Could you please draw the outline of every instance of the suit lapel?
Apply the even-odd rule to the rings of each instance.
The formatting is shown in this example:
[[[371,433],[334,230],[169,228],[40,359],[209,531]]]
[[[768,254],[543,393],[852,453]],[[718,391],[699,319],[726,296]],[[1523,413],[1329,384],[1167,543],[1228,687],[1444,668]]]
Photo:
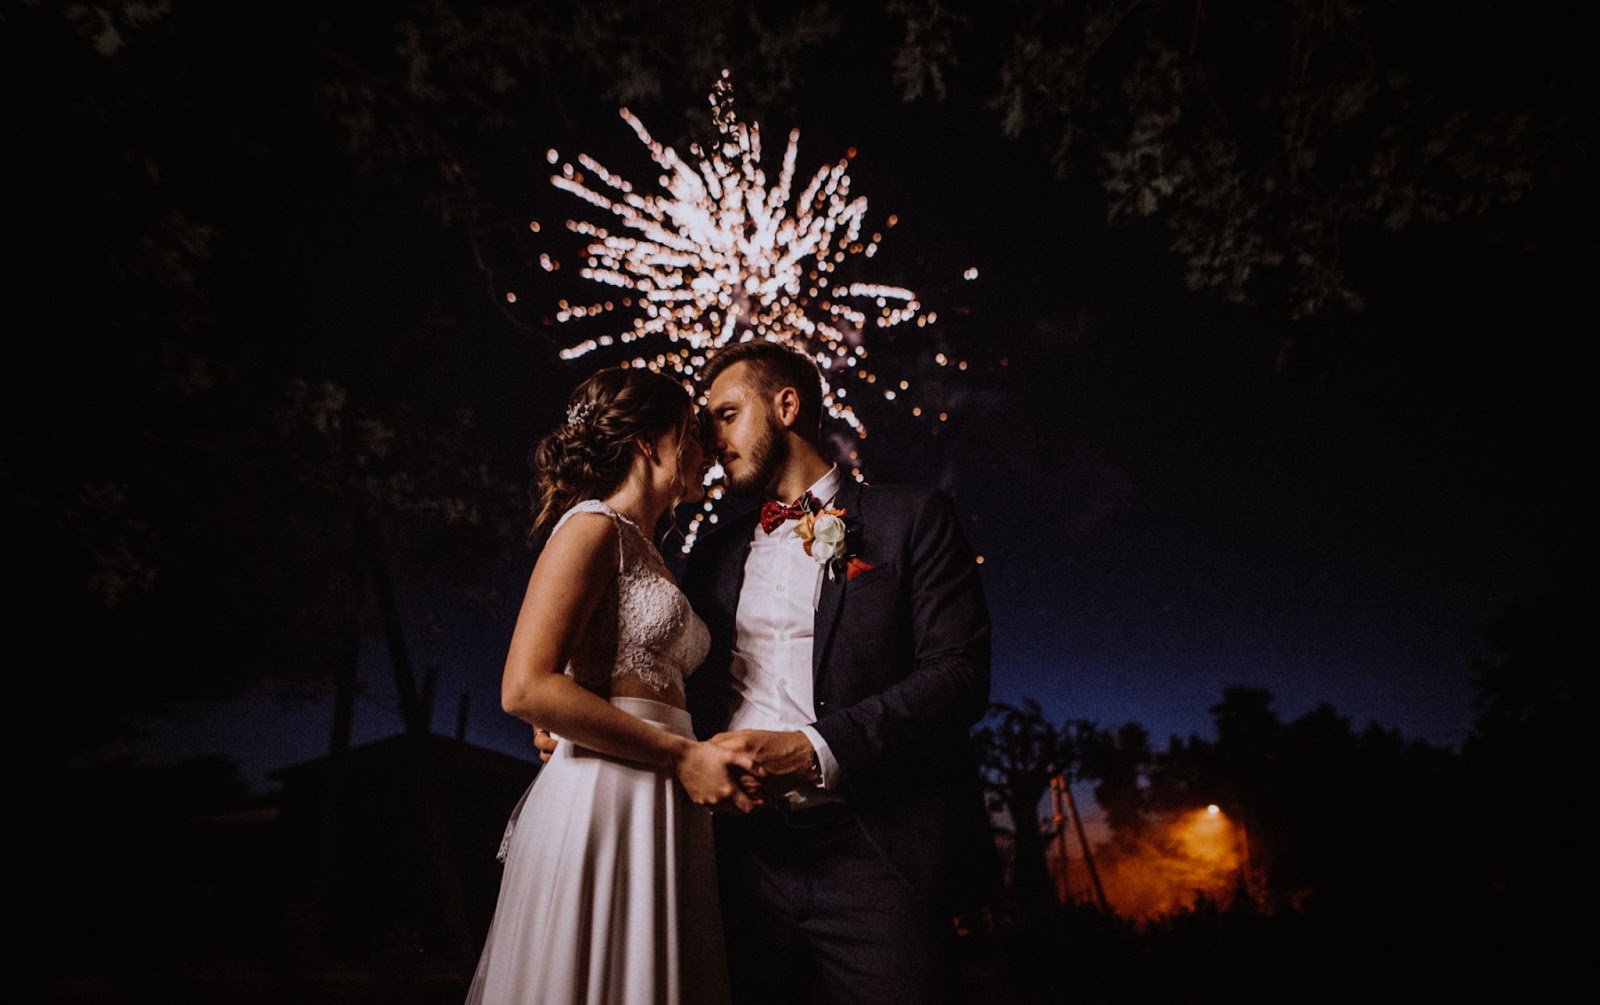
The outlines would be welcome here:
[[[841,568],[831,580],[824,571],[814,618],[813,635],[813,683],[820,683],[820,671],[843,609],[847,577]],[[859,539],[861,518],[861,502],[862,492],[860,484],[847,476],[835,497],[834,506],[845,509],[846,540],[852,543]]]
[[[727,648],[731,652],[735,639],[735,623],[747,562],[752,546],[752,540],[758,520],[754,513],[747,518],[741,518],[738,524],[730,527],[728,531],[732,536],[733,544],[723,558],[716,578],[719,608],[726,612],[726,621],[728,633]]]

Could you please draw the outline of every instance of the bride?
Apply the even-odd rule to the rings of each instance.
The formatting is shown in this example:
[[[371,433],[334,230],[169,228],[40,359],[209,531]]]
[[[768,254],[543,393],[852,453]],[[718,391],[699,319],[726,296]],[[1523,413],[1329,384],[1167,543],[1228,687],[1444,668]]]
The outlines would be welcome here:
[[[504,866],[497,906],[467,999],[468,1005],[579,1003],[590,1005],[726,1002],[728,991],[708,808],[747,812],[756,804],[739,780],[756,769],[749,757],[694,738],[684,701],[684,679],[705,657],[710,640],[648,536],[673,506],[702,498],[706,456],[694,433],[694,403],[683,387],[667,376],[629,367],[596,372],[573,392],[565,424],[541,439],[533,458],[538,474],[533,538],[548,538],[534,567],[512,636],[501,687],[504,710],[564,739],[515,809],[499,854]]]

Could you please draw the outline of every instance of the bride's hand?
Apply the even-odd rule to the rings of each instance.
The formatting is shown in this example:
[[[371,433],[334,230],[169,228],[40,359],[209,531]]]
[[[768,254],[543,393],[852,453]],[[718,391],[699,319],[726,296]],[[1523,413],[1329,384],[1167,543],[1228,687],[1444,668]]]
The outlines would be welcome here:
[[[557,748],[558,742],[549,732],[541,727],[535,727],[533,731],[534,744],[538,752],[541,763],[547,763]]]
[[[760,774],[753,759],[750,755],[707,742],[694,742],[678,762],[674,773],[694,803],[713,809],[748,813],[762,805],[759,798],[754,798],[739,781],[745,776]]]

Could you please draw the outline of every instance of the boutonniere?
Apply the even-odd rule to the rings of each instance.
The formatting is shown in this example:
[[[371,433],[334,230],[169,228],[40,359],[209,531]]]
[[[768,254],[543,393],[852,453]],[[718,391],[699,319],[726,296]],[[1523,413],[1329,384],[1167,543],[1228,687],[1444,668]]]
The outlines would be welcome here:
[[[808,512],[799,519],[796,531],[807,554],[825,570],[830,581],[835,581],[839,569],[844,567],[848,579],[873,567],[851,553],[851,538],[858,536],[845,523],[846,510],[834,507],[822,507]]]

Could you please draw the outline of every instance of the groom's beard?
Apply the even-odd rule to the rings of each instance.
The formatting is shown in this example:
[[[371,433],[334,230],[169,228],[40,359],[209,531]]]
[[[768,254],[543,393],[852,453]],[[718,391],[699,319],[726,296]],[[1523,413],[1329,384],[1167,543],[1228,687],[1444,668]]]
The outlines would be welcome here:
[[[744,473],[738,477],[729,472],[727,483],[730,491],[742,494],[752,494],[762,492],[777,479],[778,474],[789,461],[789,445],[781,427],[774,417],[769,416],[763,434],[743,453]]]

